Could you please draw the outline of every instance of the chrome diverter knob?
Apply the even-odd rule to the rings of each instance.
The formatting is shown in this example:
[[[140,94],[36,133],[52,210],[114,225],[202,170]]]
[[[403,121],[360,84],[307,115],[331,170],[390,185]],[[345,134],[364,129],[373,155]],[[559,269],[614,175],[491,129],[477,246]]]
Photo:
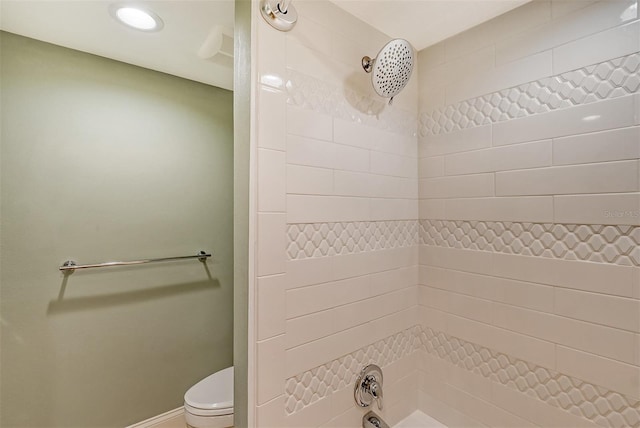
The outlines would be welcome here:
[[[374,364],[370,364],[363,369],[357,378],[354,390],[354,397],[355,401],[360,407],[369,407],[373,401],[376,400],[379,409],[382,410],[383,406],[383,394],[382,390],[383,382],[383,377],[381,368]]]

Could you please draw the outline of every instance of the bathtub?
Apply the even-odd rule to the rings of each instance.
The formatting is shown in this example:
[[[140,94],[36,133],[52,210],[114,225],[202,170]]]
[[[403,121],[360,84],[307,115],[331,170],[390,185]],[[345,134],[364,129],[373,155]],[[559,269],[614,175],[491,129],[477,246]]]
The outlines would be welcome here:
[[[415,411],[410,415],[396,424],[393,428],[447,428],[445,425],[435,419],[420,411]]]

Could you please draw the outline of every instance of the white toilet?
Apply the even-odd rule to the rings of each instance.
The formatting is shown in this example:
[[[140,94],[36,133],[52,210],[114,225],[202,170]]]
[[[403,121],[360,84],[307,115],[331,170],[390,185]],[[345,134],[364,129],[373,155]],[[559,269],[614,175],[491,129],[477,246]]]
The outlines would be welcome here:
[[[233,393],[234,370],[233,366],[217,372],[200,381],[189,389],[185,394],[184,398],[185,418],[188,426],[195,428],[224,428],[233,427],[234,420],[233,417],[234,410]]]

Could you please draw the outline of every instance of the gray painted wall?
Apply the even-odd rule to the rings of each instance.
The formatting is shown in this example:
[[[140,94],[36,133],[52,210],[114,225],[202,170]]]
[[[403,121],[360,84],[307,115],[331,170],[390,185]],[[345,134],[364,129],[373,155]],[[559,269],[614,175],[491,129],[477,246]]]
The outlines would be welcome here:
[[[233,143],[232,92],[6,33],[0,33],[2,122],[0,154],[0,204],[1,427],[112,427],[126,425],[180,406],[185,390],[203,377],[232,364],[233,268]],[[214,258],[206,266],[196,261],[75,272],[66,278],[57,271],[60,263],[71,258],[83,263],[190,254],[202,249],[214,252]]]

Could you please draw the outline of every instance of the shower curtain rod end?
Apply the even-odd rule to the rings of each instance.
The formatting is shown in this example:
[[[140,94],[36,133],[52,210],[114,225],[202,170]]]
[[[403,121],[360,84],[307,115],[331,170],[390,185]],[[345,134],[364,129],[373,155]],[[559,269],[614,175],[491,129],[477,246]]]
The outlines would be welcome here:
[[[290,0],[261,0],[260,5],[260,10],[263,17],[270,25],[280,31],[287,32],[293,29],[297,21],[298,16],[295,8]]]

